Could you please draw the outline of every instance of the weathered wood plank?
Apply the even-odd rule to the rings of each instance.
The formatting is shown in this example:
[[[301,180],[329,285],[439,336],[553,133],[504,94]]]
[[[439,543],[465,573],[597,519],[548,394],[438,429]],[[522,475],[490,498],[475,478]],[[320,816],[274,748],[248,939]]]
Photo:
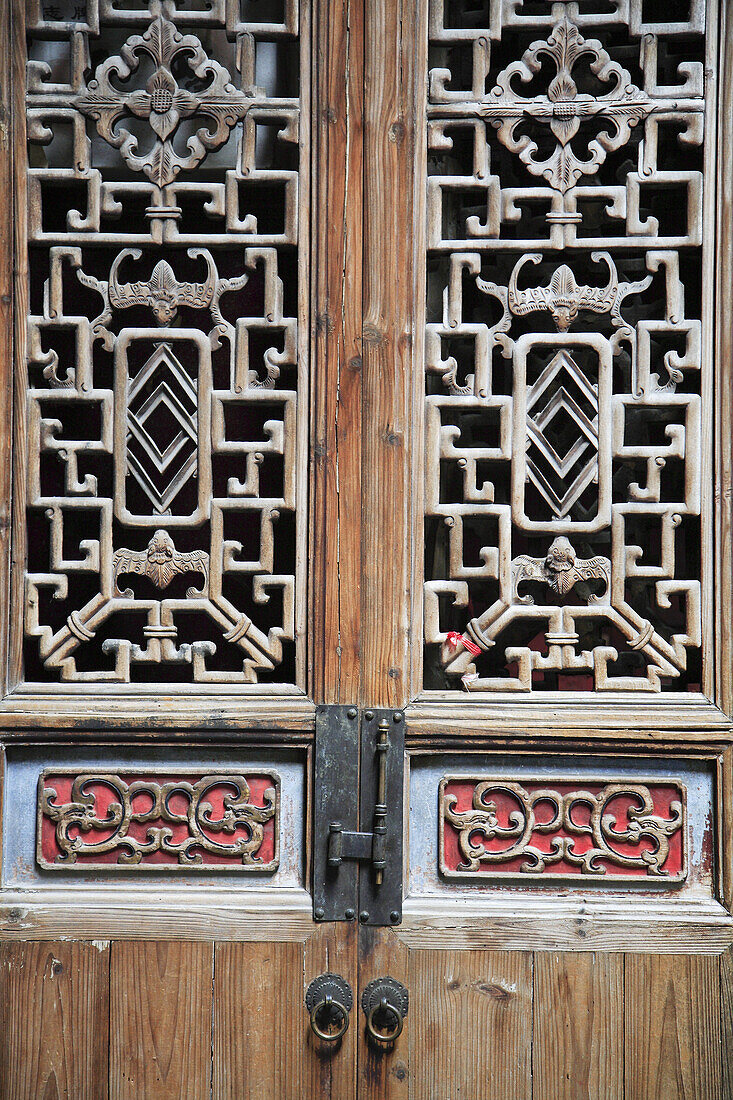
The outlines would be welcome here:
[[[211,1073],[213,944],[160,942],[121,942],[113,944],[110,969],[110,1100],[198,1100],[211,1094]]]
[[[627,1097],[642,1097],[647,1100],[709,1100],[722,1095],[721,1040],[720,1022],[721,1000],[719,961],[715,958],[699,956],[628,955],[625,959],[624,1028],[625,1048],[625,1088]]]
[[[6,1100],[106,1100],[108,1092],[109,943],[45,942],[0,945],[0,1099]]]
[[[303,1096],[304,1062],[303,987],[303,945],[296,943],[225,943],[216,945],[214,971],[213,1095],[219,1100],[240,1100],[244,1096]]]
[[[721,1002],[721,1045],[722,1067],[722,1094],[723,1100],[733,1100],[733,950],[729,950],[720,957]]]
[[[265,891],[247,895],[238,903],[233,903],[232,893],[213,886],[202,891],[189,884],[185,906],[176,906],[164,898],[157,905],[132,885],[111,899],[81,902],[78,891],[55,891],[30,903],[23,892],[0,893],[0,936],[9,940],[49,939],[72,936],[88,939],[147,940],[191,940],[304,941],[312,930],[312,908],[305,891],[294,901],[291,891]]]
[[[305,954],[304,981],[299,1000],[293,1011],[300,1010],[305,1032],[306,1076],[303,1089],[299,1096],[317,1097],[326,1100],[360,1100],[356,1083],[357,1050],[363,1030],[357,998],[358,986],[358,929],[356,925],[341,922],[318,927],[306,945]],[[312,1034],[303,1004],[304,992],[311,980],[324,972],[338,973],[349,983],[355,998],[348,1030],[340,1043],[328,1045],[320,1041]]]
[[[0,593],[7,594],[9,586],[11,511],[13,356],[13,273],[14,215],[15,191],[13,173],[13,76],[17,73],[20,62],[19,56],[14,64],[0,65]],[[0,0],[0,48],[4,59],[19,54],[22,42],[13,46],[12,0]],[[0,688],[3,695],[6,689],[8,618],[7,614],[0,625]]]
[[[532,955],[525,952],[508,953],[488,951],[418,951],[410,952],[411,1037],[410,1050],[410,1098],[491,1096],[493,1100],[521,1100],[532,1097],[531,1045],[532,1041]]]
[[[358,993],[355,997],[358,1017],[354,1022],[359,1034],[358,1073],[358,1100],[409,1100],[414,1100],[422,1094],[413,1091],[414,1087],[411,1077],[411,1061],[413,1048],[412,1030],[417,1020],[417,1012],[411,1007],[404,1022],[403,1031],[396,1042],[376,1049],[366,1040],[365,1019],[361,1006],[361,999],[364,988],[370,981],[389,975],[410,989],[409,959],[406,947],[401,944],[391,929],[364,927],[359,929],[359,958]]]
[[[534,957],[533,1002],[533,1100],[623,1100],[623,1030],[619,1023],[623,1017],[623,957],[619,954],[563,953],[537,952]]]
[[[716,396],[715,432],[716,506],[715,603],[720,612],[716,617],[715,661],[716,699],[725,713],[733,714],[733,662],[730,657],[733,638],[730,609],[733,604],[733,389],[730,384],[730,365],[733,358],[733,328],[730,321],[733,308],[733,137],[733,10],[729,3],[720,3],[719,8],[721,22],[718,36],[720,81],[717,179],[717,189],[709,188],[715,196],[717,212],[717,238],[715,310]],[[733,885],[728,885],[728,897],[733,899]],[[731,813],[729,791],[727,817]]]
[[[362,635],[362,699],[365,705],[403,706],[408,696],[410,667],[412,572],[411,494],[415,488],[412,467],[412,419],[411,396],[416,299],[413,256],[416,117],[414,76],[421,19],[416,17],[414,0],[371,0],[366,6],[364,84],[364,149],[366,186],[364,196],[363,374],[363,512],[367,520],[363,528]]]
[[[25,395],[27,384],[26,344],[29,304],[26,219],[26,130],[25,87],[26,45],[24,32],[26,8],[24,0],[5,0],[11,9],[9,21],[7,7],[2,21],[7,30],[8,21],[12,37],[10,86],[12,90],[12,155],[6,159],[6,167],[12,165],[12,197],[0,205],[12,211],[12,232],[2,238],[13,260],[13,288],[8,305],[12,311],[12,355],[0,369],[3,394],[6,404],[0,426],[6,447],[14,446],[11,465],[9,452],[3,455],[0,492],[0,507],[5,500],[7,508],[2,520],[11,522],[3,541],[7,550],[7,533],[11,535],[13,561],[23,562],[25,553],[25,520],[23,507],[11,507],[10,486],[12,477],[14,499],[19,503],[25,500],[27,474],[26,469],[26,426],[23,405],[15,407],[15,432],[10,432],[13,386],[17,393]],[[5,589],[8,625],[3,626],[7,639],[7,681],[3,670],[3,692],[13,687],[20,677],[22,654],[22,631],[9,629],[23,620],[23,584],[15,584]],[[0,578],[8,583],[10,570],[6,568]]]
[[[596,951],[649,953],[718,955],[733,943],[733,921],[718,903],[686,904],[680,896],[669,902],[647,907],[640,915],[637,899],[613,902],[609,899],[595,899],[580,903],[571,899],[527,897],[520,912],[514,904],[488,896],[479,904],[457,906],[442,899],[431,899],[429,903],[407,901],[403,911],[403,923],[395,932],[409,948],[444,949],[477,948],[504,950]]]
[[[313,471],[311,517],[311,691],[316,702],[353,702],[358,695],[361,599],[361,413],[362,389],[361,326],[362,268],[362,172],[363,4],[358,0],[326,0],[314,7],[315,126],[313,131],[314,245],[312,249],[315,311],[314,324],[311,451]]]

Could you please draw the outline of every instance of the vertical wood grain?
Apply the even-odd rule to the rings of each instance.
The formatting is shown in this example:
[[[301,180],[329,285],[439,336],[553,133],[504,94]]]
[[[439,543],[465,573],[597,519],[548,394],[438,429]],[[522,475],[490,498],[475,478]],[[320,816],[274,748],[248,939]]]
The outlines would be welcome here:
[[[532,954],[521,952],[415,950],[410,953],[411,1034],[410,1051],[410,1100],[431,1100],[438,1097],[454,1100],[475,1100],[483,1095],[494,1100],[528,1100],[532,1095]]]
[[[210,1096],[211,1084],[213,946],[207,942],[117,942],[112,945],[110,972],[110,1100],[201,1100]]]
[[[109,944],[26,942],[0,945],[0,1100],[105,1100],[108,1096],[107,1070],[108,1058]]]
[[[625,995],[624,1012],[626,1096],[648,1100],[712,1100],[722,1095],[720,963],[715,956],[645,955],[625,955]]]
[[[366,1038],[365,1018],[361,1006],[361,998],[365,986],[374,979],[389,976],[404,984],[412,997],[408,950],[390,928],[366,927],[359,928],[359,964],[356,1024],[359,1038],[358,1059],[358,1100],[416,1100],[412,1078],[411,1059],[413,1045],[411,1037],[413,1026],[418,1022],[418,1014],[411,1003],[401,1034],[394,1044],[374,1049]]]
[[[13,285],[13,211],[14,203],[13,166],[12,84],[13,66],[7,63],[0,66],[0,593],[4,594],[6,606],[10,580],[9,566],[10,558],[12,441]],[[12,57],[13,41],[13,26],[10,0],[0,0],[0,50],[4,59]],[[6,691],[7,639],[9,628],[9,616],[5,615],[0,623],[0,691]]]
[[[717,219],[716,340],[716,451],[715,455],[718,497],[716,504],[716,606],[718,610],[716,629],[716,695],[718,703],[727,714],[733,714],[733,677],[731,613],[733,602],[733,389],[731,383],[731,364],[733,360],[733,326],[730,321],[733,311],[733,12],[730,3],[720,3],[719,65],[720,81],[717,186]],[[730,904],[733,892],[729,884],[728,899]]]
[[[297,1098],[313,1097],[325,1100],[361,1100],[356,1081],[357,1052],[360,1044],[360,1012],[358,1001],[358,928],[354,923],[339,922],[318,927],[306,945],[303,987],[298,1006],[305,1031],[306,1080],[304,1088]],[[340,1043],[328,1045],[320,1041],[311,1033],[303,1003],[304,992],[311,980],[323,972],[333,972],[342,976],[350,985],[354,999],[349,1028]]]
[[[313,471],[310,539],[312,567],[310,673],[311,692],[316,703],[351,702],[357,700],[359,677],[361,569],[361,416],[362,382],[361,332],[362,279],[362,171],[363,0],[322,0],[314,9],[314,67],[315,89],[313,140],[313,239],[314,322],[311,457]]]
[[[365,519],[362,550],[362,701],[367,705],[403,707],[407,699],[410,667],[412,568],[411,490],[413,486],[411,396],[416,298],[413,251],[414,219],[414,171],[416,131],[415,71],[418,28],[422,25],[413,0],[368,0],[365,18],[364,108],[364,156],[365,160],[363,314],[363,508]]]
[[[304,1068],[303,943],[219,943],[215,950],[214,981],[213,1093],[217,1100],[240,1100],[244,1097],[297,1097],[304,1094]]]
[[[624,975],[623,956],[619,954],[563,953],[537,952],[534,956],[533,1001],[533,1100],[624,1100],[623,1066],[623,987]]]
[[[23,573],[25,560],[26,530],[23,504],[27,490],[25,400],[27,385],[26,345],[29,304],[26,210],[26,127],[25,90],[26,43],[24,33],[26,6],[23,0],[1,0],[6,6],[3,10],[3,26],[12,33],[10,86],[12,93],[12,155],[5,160],[5,171],[12,165],[12,196],[2,206],[11,211],[12,231],[1,242],[12,256],[13,272],[11,299],[6,305],[12,310],[11,356],[0,368],[0,381],[4,406],[0,427],[4,447],[15,446],[10,461],[0,463],[0,508],[5,499],[2,492],[7,492],[7,512],[1,516],[2,524],[11,523],[0,543],[11,557],[13,574]],[[5,627],[7,646],[7,679],[4,659],[0,675],[2,689],[12,689],[21,677],[23,631],[17,627],[24,621],[24,585],[11,578],[9,569],[5,576],[10,590],[7,602],[9,626]],[[13,387],[19,398],[13,406]],[[12,417],[15,416],[15,431],[11,434]],[[13,488],[13,505],[10,496],[11,477]]]
[[[722,1075],[722,1094],[723,1100],[733,1100],[733,949],[729,948],[719,959],[720,967],[721,993],[721,1053]]]

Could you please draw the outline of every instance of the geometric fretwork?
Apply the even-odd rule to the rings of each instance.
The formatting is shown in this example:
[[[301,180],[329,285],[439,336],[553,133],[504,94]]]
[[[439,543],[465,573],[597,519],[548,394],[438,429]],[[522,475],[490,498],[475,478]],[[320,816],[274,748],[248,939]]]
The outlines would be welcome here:
[[[295,690],[304,688],[303,630],[306,451],[301,396],[307,394],[307,327],[299,313],[306,308],[306,250],[300,247],[300,227],[308,199],[299,171],[300,82],[309,44],[300,42],[296,0],[285,4],[282,18],[221,0],[187,6],[175,0],[87,0],[86,5],[44,5],[34,2],[27,9],[28,256],[29,264],[28,385],[19,392],[20,423],[26,421],[27,454],[26,541],[23,667],[16,673],[27,691],[47,690],[48,683],[130,686],[176,683],[176,690]]]
[[[427,211],[425,685],[429,688],[463,687],[478,692],[701,690],[702,622],[701,583],[710,539],[700,537],[707,462],[701,429],[711,360],[701,319],[710,233],[703,226],[703,167],[705,155],[705,4],[674,5],[674,22],[663,21],[638,0],[600,6],[575,3],[491,3],[478,16],[474,6],[430,0]]]
[[[527,475],[530,482],[538,489],[557,518],[566,517],[590,483],[598,480],[598,391],[589,381],[567,351],[563,348],[551,361],[531,388],[528,395],[526,425],[528,440]]]
[[[127,419],[127,469],[150,501],[157,516],[165,514],[188,481],[196,476],[198,443],[197,434],[197,394],[195,385],[169,345],[158,344],[153,354],[129,385]],[[147,385],[152,385],[152,392],[146,396]],[[161,413],[168,414],[167,424]]]

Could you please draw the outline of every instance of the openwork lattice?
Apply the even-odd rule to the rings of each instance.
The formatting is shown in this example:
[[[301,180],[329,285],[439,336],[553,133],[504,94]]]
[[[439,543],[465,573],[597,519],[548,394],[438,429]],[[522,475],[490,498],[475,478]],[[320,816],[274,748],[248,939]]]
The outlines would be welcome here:
[[[299,246],[299,51],[296,4],[212,3],[89,1],[85,4],[28,5],[28,227],[31,313],[28,331],[28,388],[20,395],[27,425],[27,568],[25,580],[26,681],[223,684],[302,683],[302,656],[296,647],[303,596],[301,569],[304,515],[297,506],[305,477],[300,395],[307,392],[297,321],[306,250]]]
[[[426,337],[426,685],[482,691],[585,690],[701,690],[701,426],[710,357],[703,354],[702,325],[705,10],[702,0],[673,0],[662,6],[622,0],[607,3],[498,1],[487,5],[431,0],[428,126],[428,321]]]

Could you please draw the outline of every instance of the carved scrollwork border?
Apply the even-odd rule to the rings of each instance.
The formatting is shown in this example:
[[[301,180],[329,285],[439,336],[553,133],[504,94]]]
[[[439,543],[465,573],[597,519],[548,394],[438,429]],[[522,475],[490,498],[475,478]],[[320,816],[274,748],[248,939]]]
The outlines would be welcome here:
[[[503,883],[561,881],[571,884],[622,884],[627,887],[672,886],[685,882],[688,876],[687,787],[678,780],[655,777],[614,778],[581,776],[515,778],[452,774],[442,777],[438,790],[439,868],[441,877],[450,881]],[[679,797],[671,802],[668,820],[653,812],[652,791],[656,787],[673,787]],[[628,809],[628,828],[616,830],[616,816],[603,812],[617,797],[629,797],[637,803]],[[475,783],[471,808],[455,811],[456,795],[449,792],[451,783]],[[503,825],[497,816],[495,803],[484,799],[493,792],[506,792],[516,805]],[[463,860],[456,866],[449,866],[445,856],[446,822],[458,835],[458,847]],[[665,871],[671,836],[682,834],[679,871]],[[635,844],[646,839],[653,845],[632,856],[617,851],[613,844]],[[533,847],[531,841],[537,834],[557,833],[546,850]],[[539,803],[553,808],[549,821],[536,821],[534,809]],[[492,851],[473,837],[505,840],[506,847]],[[594,846],[580,853],[575,850],[575,837],[590,836]],[[589,821],[580,823],[574,813],[580,805],[590,810]],[[573,864],[578,871],[553,870],[554,864]],[[629,874],[615,873],[607,867],[628,867]],[[521,859],[525,861],[518,868],[501,866]],[[578,790],[564,791],[555,788],[575,785]]]
[[[165,768],[157,776],[142,776],[140,769],[58,768],[45,768],[38,778],[36,846],[36,861],[45,871],[166,872],[174,871],[274,873],[279,868],[281,780],[278,772],[257,770],[257,776],[269,780],[262,807],[250,800],[250,785],[244,772],[224,769],[205,773],[195,769]],[[43,830],[44,820],[55,823],[55,841],[60,853],[51,861],[46,854]],[[119,798],[108,805],[104,816],[98,814],[97,798],[90,788],[104,786]],[[211,818],[212,805],[205,800],[216,786],[230,789],[223,797],[221,818]],[[57,803],[57,791],[48,781],[61,778],[72,778],[70,801]],[[271,820],[273,824],[273,857],[263,862],[258,855],[264,841],[264,828]],[[185,811],[177,811],[168,804],[173,795],[181,795],[189,802]],[[246,831],[229,844],[219,843],[211,834],[232,835],[238,828]],[[149,862],[145,857],[163,852],[172,862]],[[185,826],[187,833],[176,840],[171,825]],[[118,853],[116,862],[92,859],[109,853]],[[220,863],[205,861],[205,853],[228,860]],[[142,807],[132,807],[133,800],[142,795],[145,800]],[[95,832],[109,834],[94,841]],[[138,835],[131,833],[130,827],[138,825]]]

